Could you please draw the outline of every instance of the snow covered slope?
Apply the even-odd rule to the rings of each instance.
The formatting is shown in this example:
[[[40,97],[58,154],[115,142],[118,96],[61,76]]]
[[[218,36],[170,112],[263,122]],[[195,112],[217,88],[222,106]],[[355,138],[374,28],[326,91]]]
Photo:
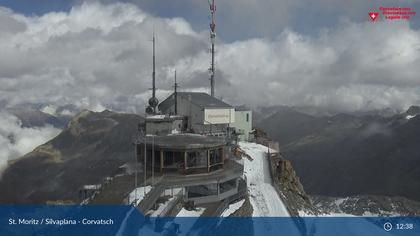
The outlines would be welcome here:
[[[240,148],[253,159],[244,158],[244,174],[247,179],[249,197],[253,210],[253,222],[254,235],[263,235],[269,232],[275,233],[282,232],[287,232],[293,235],[300,235],[300,232],[291,218],[287,218],[283,220],[283,224],[280,224],[271,218],[262,218],[265,217],[286,217],[290,216],[283,202],[272,185],[268,161],[266,155],[268,150],[265,146],[254,143],[240,142],[239,144]],[[290,221],[285,224],[286,221]]]
[[[283,202],[272,185],[272,182],[269,170],[268,162],[266,158],[267,151],[267,147],[259,144],[246,142],[240,142],[239,144],[240,148],[254,160],[244,159],[244,174],[247,178],[248,189],[250,197],[250,201],[253,207],[253,216],[290,216]]]

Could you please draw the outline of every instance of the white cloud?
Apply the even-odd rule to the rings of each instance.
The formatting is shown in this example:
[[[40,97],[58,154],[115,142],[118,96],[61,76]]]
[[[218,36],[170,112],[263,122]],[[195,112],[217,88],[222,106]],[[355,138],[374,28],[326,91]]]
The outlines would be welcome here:
[[[245,40],[219,46],[217,59],[218,69],[222,71],[224,79],[228,81],[230,85],[218,89],[218,94],[222,94],[237,103],[246,103],[254,105],[276,105],[280,104],[295,105],[310,105],[328,107],[344,110],[356,110],[375,109],[389,107],[400,109],[407,109],[410,105],[420,103],[420,83],[418,79],[420,59],[420,32],[411,28],[407,22],[391,23],[383,22],[375,23],[367,22],[365,23],[346,23],[336,28],[321,32],[317,37],[310,37],[290,30],[286,30],[274,40],[260,39]],[[199,55],[193,59],[181,61],[180,65],[185,68],[197,68],[200,61],[205,61],[207,55]]]
[[[5,112],[0,112],[0,175],[3,170],[7,167],[7,162],[18,158],[31,151],[36,147],[46,142],[58,134],[61,131],[51,126],[28,128],[21,127],[21,123],[19,119],[12,115]]]
[[[7,28],[7,33],[0,35],[0,45],[3,55],[0,59],[0,101],[6,101],[9,106],[21,103],[36,103],[51,107],[58,107],[65,104],[74,104],[80,108],[100,110],[105,108],[133,112],[143,112],[145,103],[150,95],[151,79],[151,37],[154,28],[157,36],[157,82],[159,100],[163,100],[170,91],[173,81],[173,70],[177,69],[181,90],[208,90],[209,44],[207,28],[199,32],[193,30],[190,23],[181,17],[161,18],[151,15],[131,4],[103,4],[95,2],[76,6],[69,12],[49,13],[39,17],[20,15],[4,9],[0,9],[0,16],[6,23],[0,23],[0,28]],[[366,22],[360,23],[344,21],[336,27],[323,29],[316,35],[307,35],[288,29],[273,37],[255,38],[227,43],[217,38],[216,76],[217,94],[232,103],[256,105],[313,105],[346,110],[352,110],[390,107],[401,109],[420,102],[420,82],[417,77],[420,72],[420,32],[411,27],[409,22]],[[257,3],[251,0],[246,3],[252,5]],[[235,9],[224,2],[226,8]]]
[[[33,16],[22,16],[3,9],[0,12],[1,16],[20,23],[25,26],[15,30],[11,29],[9,34],[1,35],[0,47],[2,48],[2,56],[0,60],[0,80],[3,85],[0,89],[0,100],[5,100],[11,106],[22,103],[38,103],[53,106],[59,106],[65,104],[75,104],[82,108],[99,110],[107,108],[136,111],[144,111],[142,101],[133,100],[138,94],[148,93],[151,82],[151,62],[152,46],[151,41],[153,28],[156,32],[157,42],[158,86],[165,89],[170,87],[171,81],[162,77],[167,74],[166,70],[177,60],[205,49],[206,45],[203,41],[204,36],[200,33],[194,32],[186,21],[180,18],[166,19],[156,18],[145,13],[135,6],[130,4],[120,4],[104,5],[94,2],[76,6],[69,12],[52,12],[39,17]],[[121,104],[118,99],[132,102],[129,104]]]

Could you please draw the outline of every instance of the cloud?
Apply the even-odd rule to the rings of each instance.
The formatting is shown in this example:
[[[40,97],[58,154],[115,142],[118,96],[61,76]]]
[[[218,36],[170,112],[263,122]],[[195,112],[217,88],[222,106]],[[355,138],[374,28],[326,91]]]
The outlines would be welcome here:
[[[233,92],[237,102],[241,100],[254,105],[268,104],[273,105],[280,103],[291,105],[311,105],[337,108],[343,110],[354,110],[390,107],[401,109],[420,102],[419,92],[420,88],[420,83],[418,79],[420,58],[420,32],[410,28],[409,24],[404,22],[394,23],[381,22],[376,24],[367,23],[346,23],[336,28],[321,32],[317,37],[311,37],[286,30],[274,40],[258,39],[247,40],[224,45],[220,48],[218,57],[219,67],[231,83],[231,87],[222,89],[225,94]],[[371,107],[365,107],[369,103]]]
[[[115,110],[141,113],[150,95],[151,79],[151,37],[154,29],[157,37],[157,76],[158,98],[162,101],[172,90],[173,72],[176,68],[181,90],[208,91],[209,44],[207,26],[201,30],[196,29],[193,22],[178,16],[152,15],[135,5],[126,3],[112,3],[86,2],[75,6],[68,12],[53,12],[40,16],[24,16],[5,9],[0,9],[0,18],[9,20],[0,23],[7,26],[7,33],[0,35],[0,45],[3,55],[0,59],[0,101],[8,106],[26,103],[39,103],[50,112],[63,105],[72,104],[81,109],[85,108],[99,111],[106,108]],[[420,71],[420,31],[412,27],[411,22],[371,22],[364,20],[345,19],[330,27],[318,28],[316,33],[307,34],[288,27],[290,16],[282,20],[268,17],[271,26],[263,19],[257,19],[246,27],[261,29],[275,34],[236,40],[223,41],[223,30],[216,40],[216,95],[234,104],[246,103],[253,106],[286,104],[291,105],[310,105],[333,108],[337,110],[361,110],[388,107],[404,109],[410,105],[420,103],[420,82],[417,78]],[[238,21],[248,14],[244,8],[258,5],[256,18],[260,17],[266,8],[273,8],[270,12],[281,11],[274,7],[277,1],[269,1],[264,4],[249,0],[242,4],[231,2],[221,2],[218,11],[220,23],[228,15],[225,11],[237,11],[228,22]],[[366,11],[364,4],[347,4],[346,12]],[[281,10],[301,7],[289,2]],[[185,8],[197,7],[201,9],[202,3],[190,3]],[[230,31],[241,30],[242,25],[230,25]],[[144,9],[155,9],[146,3],[138,3]],[[168,5],[176,6],[181,3],[175,0]],[[325,0],[319,2],[327,5],[333,2]],[[277,25],[283,25],[277,30],[272,29]]]
[[[0,100],[6,100],[9,106],[32,102],[54,106],[59,106],[65,104],[75,104],[81,108],[96,109],[108,108],[135,111],[144,110],[143,100],[134,100],[141,94],[148,93],[151,83],[152,31],[156,30],[158,68],[157,75],[160,77],[166,74],[169,67],[176,61],[187,55],[192,55],[206,48],[205,36],[192,30],[187,22],[181,18],[159,18],[153,17],[131,4],[120,4],[104,5],[97,3],[86,3],[72,8],[70,12],[53,12],[40,16],[24,16],[2,9],[0,15],[11,19],[25,26],[10,30],[11,33],[0,35],[0,45],[3,55],[0,59],[0,80],[2,84]],[[158,86],[171,87],[166,78],[161,78],[158,82]],[[120,108],[119,98],[123,98],[129,102],[124,108]]]
[[[395,7],[408,7],[419,10],[420,4],[418,0],[383,0],[367,1],[363,0],[347,1],[325,0],[308,1],[306,0],[266,0],[262,1],[258,0],[234,0],[224,1],[216,0],[215,2],[217,7],[216,16],[217,31],[220,37],[225,41],[231,42],[253,38],[266,37],[273,38],[286,29],[291,29],[299,33],[312,34],[316,35],[321,28],[329,28],[337,26],[343,21],[349,21],[357,23],[365,22],[368,18],[367,12],[374,9],[378,10],[380,6]],[[193,29],[197,31],[207,30],[209,21],[208,17],[209,13],[208,4],[206,0],[173,0],[169,1],[165,0],[122,0],[128,2],[135,4],[147,12],[164,17],[172,17],[181,16],[191,23]],[[409,22],[418,29],[420,26],[420,18],[416,17],[412,17]],[[109,4],[115,3],[115,0],[101,0],[101,2]],[[90,0],[80,0],[78,2],[89,2]]]
[[[16,117],[3,111],[0,114],[0,177],[1,173],[7,166],[8,161],[16,159],[31,151],[36,147],[46,142],[58,134],[61,131],[51,126],[28,128],[21,127],[21,121]]]
[[[391,136],[393,132],[392,131],[387,125],[383,124],[376,123],[372,123],[362,129],[360,134],[361,138],[367,138],[371,136],[376,135]]]
[[[344,22],[340,26],[322,31],[316,36],[310,36],[290,30],[285,30],[273,40],[262,38],[257,38],[218,45],[217,68],[221,73],[216,78],[217,94],[236,104],[246,103],[254,106],[283,104],[298,106],[320,106],[345,111],[378,109],[388,107],[399,109],[406,109],[411,105],[420,103],[420,83],[418,79],[420,58],[420,32],[411,28],[408,22],[379,22],[374,24],[370,22],[360,23]],[[208,55],[202,53],[179,61],[176,67],[187,71],[187,83],[197,80],[195,74],[199,74],[199,70],[191,69],[204,67]],[[223,80],[223,86],[218,83]]]

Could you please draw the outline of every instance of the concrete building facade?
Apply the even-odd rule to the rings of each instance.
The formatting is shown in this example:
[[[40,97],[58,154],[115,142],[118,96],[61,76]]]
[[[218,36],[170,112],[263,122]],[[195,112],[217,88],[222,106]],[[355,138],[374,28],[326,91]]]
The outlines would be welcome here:
[[[227,128],[233,124],[235,120],[235,113],[234,108],[230,105],[205,93],[193,92],[177,92],[172,94],[159,105],[159,110],[165,114],[184,116],[187,120],[187,131],[194,133],[219,136],[223,136],[225,133]],[[178,99],[174,99],[176,95]],[[175,105],[175,100],[177,101]],[[177,111],[175,115],[175,110]]]
[[[234,129],[235,127],[235,131],[238,136],[239,141],[249,141],[250,135],[252,131],[252,111],[246,109],[238,108],[236,109],[235,110],[235,121],[233,124]]]

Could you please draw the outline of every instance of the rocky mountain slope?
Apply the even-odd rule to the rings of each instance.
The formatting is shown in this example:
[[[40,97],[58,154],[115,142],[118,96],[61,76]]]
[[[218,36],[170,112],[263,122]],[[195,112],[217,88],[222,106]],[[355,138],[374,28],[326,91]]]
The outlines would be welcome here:
[[[411,107],[407,112],[392,116],[372,115],[339,114],[331,116],[314,116],[302,113],[292,108],[280,110],[268,117],[261,120],[257,126],[263,128],[273,139],[278,140],[281,144],[283,154],[291,161],[307,192],[313,194],[334,196],[367,195],[401,196],[420,201],[420,145],[420,117],[418,107]]]
[[[279,155],[272,155],[273,169],[273,184],[277,186],[282,194],[283,200],[287,206],[288,210],[292,216],[299,216],[303,212],[306,214],[314,215],[318,215],[320,212],[317,207],[315,207],[309,195],[307,195],[300,181],[300,179],[297,175],[290,161],[286,160]]]
[[[340,198],[320,196],[311,196],[315,205],[321,212],[321,214],[331,215],[332,214],[346,214],[362,216],[420,216],[420,203],[401,197],[392,197],[368,195],[358,195],[350,197]]]
[[[132,144],[132,138],[139,122],[143,122],[143,118],[133,114],[120,114],[108,111],[98,113],[84,110],[70,120],[66,127],[57,137],[42,145],[10,165],[3,174],[0,180],[0,187],[3,191],[0,197],[0,203],[41,203],[51,200],[63,200],[78,201],[78,191],[83,185],[100,183],[105,176],[110,176],[117,171],[118,167],[134,158],[134,150]]]
[[[46,125],[51,125],[57,128],[64,128],[69,120],[70,120],[71,116],[67,115],[53,115],[43,112],[38,109],[32,107],[28,107],[22,106],[24,107],[17,107],[7,108],[6,111],[16,116],[22,123],[22,127],[42,127]]]

